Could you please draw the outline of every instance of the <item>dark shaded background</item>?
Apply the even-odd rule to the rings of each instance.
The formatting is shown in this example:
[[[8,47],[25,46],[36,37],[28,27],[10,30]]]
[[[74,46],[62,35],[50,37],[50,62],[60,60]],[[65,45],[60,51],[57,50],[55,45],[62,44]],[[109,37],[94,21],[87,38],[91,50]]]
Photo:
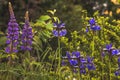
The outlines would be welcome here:
[[[34,22],[37,18],[40,18],[38,17],[44,14],[49,14],[45,11],[50,10],[56,9],[57,10],[56,15],[57,16],[64,22],[66,23],[67,27],[70,31],[72,31],[76,29],[76,30],[81,28],[82,26],[81,27],[82,21],[81,16],[85,14],[83,11],[83,10],[87,10],[87,14],[88,16],[92,16],[94,12],[98,10],[100,13],[100,15],[104,15],[104,11],[107,10],[108,10],[108,12],[112,11],[113,12],[111,17],[114,19],[119,19],[120,17],[120,15],[118,14],[116,14],[116,9],[120,7],[120,5],[119,4],[115,4],[109,0],[0,0],[0,30],[2,30],[4,32],[6,30],[7,24],[9,20],[8,1],[9,2],[11,2],[13,6],[15,15],[17,20],[17,22],[23,22],[24,20],[24,15],[26,10],[28,10],[30,14],[30,20]],[[109,16],[109,14],[108,14],[104,16]]]

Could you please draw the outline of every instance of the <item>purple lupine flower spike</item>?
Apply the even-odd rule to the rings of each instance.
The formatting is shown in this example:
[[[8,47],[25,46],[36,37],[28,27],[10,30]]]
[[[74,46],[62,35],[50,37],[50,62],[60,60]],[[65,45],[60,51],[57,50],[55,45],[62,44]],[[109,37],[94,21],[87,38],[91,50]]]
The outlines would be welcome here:
[[[19,35],[19,30],[18,23],[16,21],[12,7],[11,3],[9,1],[9,5],[10,19],[8,24],[7,35],[7,39],[6,44],[8,44],[8,45],[5,50],[5,52],[9,53],[13,53],[16,52],[14,53],[18,52],[17,48]]]
[[[32,27],[30,25],[29,21],[28,10],[25,15],[25,22],[22,32],[21,41],[22,39],[22,44],[21,49],[24,50],[31,50],[33,48],[31,48],[33,36],[32,31]]]

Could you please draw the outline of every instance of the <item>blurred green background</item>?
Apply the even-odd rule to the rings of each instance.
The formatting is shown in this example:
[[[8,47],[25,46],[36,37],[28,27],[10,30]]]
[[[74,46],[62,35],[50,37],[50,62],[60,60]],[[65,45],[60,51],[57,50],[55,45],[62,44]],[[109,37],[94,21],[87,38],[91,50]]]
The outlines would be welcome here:
[[[28,10],[30,14],[30,20],[34,22],[37,18],[43,14],[48,14],[47,11],[47,10],[51,10],[56,9],[57,11],[55,15],[59,17],[62,21],[66,23],[67,28],[71,31],[77,30],[81,29],[82,25],[81,27],[82,21],[82,17],[83,15],[92,16],[95,11],[99,11],[100,15],[109,16],[112,18],[110,19],[119,19],[120,17],[120,3],[119,5],[120,0],[0,0],[0,30],[5,31],[7,27],[7,24],[9,20],[8,1],[12,3],[15,14],[17,21],[18,22],[22,22],[24,21],[24,17],[23,17],[26,10]]]

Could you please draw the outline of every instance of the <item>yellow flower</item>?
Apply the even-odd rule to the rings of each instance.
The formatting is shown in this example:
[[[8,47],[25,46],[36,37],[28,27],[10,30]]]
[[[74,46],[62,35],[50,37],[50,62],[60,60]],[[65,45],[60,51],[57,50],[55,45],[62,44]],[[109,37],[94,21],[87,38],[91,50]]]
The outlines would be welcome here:
[[[112,16],[112,11],[111,12],[110,10],[109,15]]]
[[[113,2],[115,4],[119,4],[118,0],[111,0],[111,2]]]
[[[117,8],[116,13],[119,14],[120,12],[120,8]]]
[[[106,15],[109,13],[108,10],[105,10],[104,13]]]

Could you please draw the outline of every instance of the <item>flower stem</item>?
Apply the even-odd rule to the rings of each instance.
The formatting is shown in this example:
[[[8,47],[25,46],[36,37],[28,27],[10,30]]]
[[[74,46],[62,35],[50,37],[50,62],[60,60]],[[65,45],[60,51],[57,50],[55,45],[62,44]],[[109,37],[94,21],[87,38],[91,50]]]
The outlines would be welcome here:
[[[90,78],[90,71],[88,69],[88,80],[92,80]]]
[[[94,49],[95,51],[94,46],[94,42],[95,44],[94,37],[94,33],[96,32],[93,32],[93,39],[91,44],[92,50],[92,57],[94,57]]]
[[[58,35],[58,52],[59,56],[58,61],[58,65],[59,77],[60,75],[60,67],[61,61],[61,57],[60,44],[60,37]],[[60,80],[60,76],[59,79]]]
[[[82,80],[79,78],[81,77],[80,73],[80,69],[78,67],[78,80]]]
[[[9,61],[8,62],[9,65],[13,64],[12,63],[12,56],[11,56],[13,53],[13,40],[10,45],[10,54],[8,58]],[[12,37],[13,39],[13,36]]]

